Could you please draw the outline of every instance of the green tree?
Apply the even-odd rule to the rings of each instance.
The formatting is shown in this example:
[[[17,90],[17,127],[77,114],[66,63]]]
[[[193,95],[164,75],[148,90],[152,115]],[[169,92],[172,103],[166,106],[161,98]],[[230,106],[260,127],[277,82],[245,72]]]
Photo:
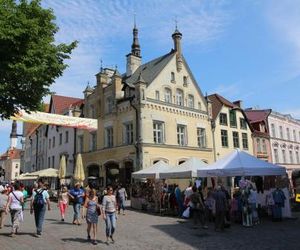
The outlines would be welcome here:
[[[64,62],[65,59],[69,59],[72,51],[77,46],[77,41],[67,44],[63,43],[59,44],[55,44],[55,35],[58,31],[58,27],[55,23],[55,16],[52,9],[46,9],[42,8],[40,0],[0,0],[0,116],[3,118],[8,118],[20,109],[24,109],[28,111],[38,110],[43,97],[51,92],[49,87],[53,84],[56,78],[62,75],[63,71],[67,66]]]

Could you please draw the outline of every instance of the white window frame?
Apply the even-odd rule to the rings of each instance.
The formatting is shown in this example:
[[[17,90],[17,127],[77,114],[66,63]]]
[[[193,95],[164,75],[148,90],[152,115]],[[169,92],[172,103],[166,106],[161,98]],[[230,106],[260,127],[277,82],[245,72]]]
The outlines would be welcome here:
[[[188,107],[190,108],[194,108],[194,96],[190,94],[188,96]]]
[[[176,104],[179,106],[184,106],[184,94],[183,90],[179,89],[176,89]]]
[[[179,146],[187,146],[188,142],[187,141],[187,126],[182,124],[177,124],[177,142]]]
[[[278,149],[276,148],[274,148],[274,159],[275,163],[279,163],[279,158]]]
[[[155,120],[153,122],[153,142],[156,144],[163,144],[165,141],[165,127],[164,122]]]
[[[172,103],[172,92],[170,88],[165,88],[164,91],[164,101],[167,103]]]
[[[197,137],[198,147],[202,148],[206,148],[207,146],[206,131],[206,129],[204,128],[198,127],[197,130]]]
[[[235,148],[239,148],[240,146],[239,137],[239,133],[237,131],[233,131],[232,133],[233,141],[233,147]],[[237,144],[237,145],[234,144],[238,143]]]

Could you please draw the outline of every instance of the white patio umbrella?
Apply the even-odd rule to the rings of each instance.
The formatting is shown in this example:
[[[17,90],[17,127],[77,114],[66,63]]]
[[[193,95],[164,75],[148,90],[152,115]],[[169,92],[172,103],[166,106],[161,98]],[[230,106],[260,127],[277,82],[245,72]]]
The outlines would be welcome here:
[[[64,181],[66,174],[66,159],[65,155],[62,155],[61,160],[60,158],[59,174],[59,178],[62,185],[64,182]]]
[[[80,182],[83,182],[85,179],[85,174],[83,166],[82,157],[80,153],[78,153],[76,159],[76,164],[74,174],[74,179]]]

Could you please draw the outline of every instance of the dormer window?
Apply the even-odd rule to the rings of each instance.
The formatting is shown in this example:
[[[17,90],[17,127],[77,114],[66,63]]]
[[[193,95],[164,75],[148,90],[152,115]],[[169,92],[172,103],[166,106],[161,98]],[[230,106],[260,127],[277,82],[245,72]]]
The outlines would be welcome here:
[[[175,83],[175,73],[173,72],[171,72],[171,82]]]

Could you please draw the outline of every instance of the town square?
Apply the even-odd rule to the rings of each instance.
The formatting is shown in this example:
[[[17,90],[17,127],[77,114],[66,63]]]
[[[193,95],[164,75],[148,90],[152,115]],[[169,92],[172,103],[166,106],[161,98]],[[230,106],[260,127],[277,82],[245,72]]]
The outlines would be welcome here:
[[[300,215],[300,139],[299,64],[300,0],[274,1],[161,0],[0,0],[0,249],[154,249],[299,249]]]

